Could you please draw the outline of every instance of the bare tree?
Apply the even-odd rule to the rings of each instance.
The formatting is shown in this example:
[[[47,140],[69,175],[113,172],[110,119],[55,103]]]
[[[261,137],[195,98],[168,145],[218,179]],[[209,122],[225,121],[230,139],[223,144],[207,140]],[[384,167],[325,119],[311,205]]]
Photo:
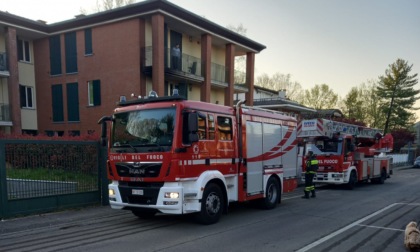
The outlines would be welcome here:
[[[263,73],[256,78],[255,85],[270,89],[276,91],[285,90],[288,99],[298,102],[302,102],[303,91],[300,83],[295,81],[291,81],[291,74],[286,74],[276,73],[270,77],[267,73]]]
[[[235,70],[234,77],[235,81],[237,84],[241,84],[245,83],[245,79],[246,65],[246,56],[237,56],[236,55],[234,65],[235,63]],[[226,28],[235,32],[245,37],[247,32],[247,28],[244,27],[242,23],[237,26],[229,25]]]
[[[94,14],[95,13],[103,11],[109,10],[120,7],[135,3],[137,0],[98,0],[96,1],[96,5],[93,9]],[[88,12],[86,9],[82,8],[80,8],[80,13],[85,15],[89,13]]]

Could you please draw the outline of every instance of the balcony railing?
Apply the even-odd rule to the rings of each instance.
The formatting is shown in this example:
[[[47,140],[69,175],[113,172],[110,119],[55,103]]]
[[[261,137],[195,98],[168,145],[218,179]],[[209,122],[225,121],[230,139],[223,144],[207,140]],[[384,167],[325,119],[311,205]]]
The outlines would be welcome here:
[[[165,67],[178,71],[198,76],[203,76],[201,70],[201,59],[185,53],[181,53],[180,58],[172,57],[171,48],[166,48],[164,58],[165,56]],[[221,65],[215,63],[211,63],[211,80],[226,83],[226,78],[225,67]],[[143,62],[145,67],[149,67],[153,66],[153,46],[149,46],[144,48],[143,54],[144,56]]]
[[[0,52],[0,71],[8,71],[7,62],[7,54],[4,52]]]
[[[0,103],[0,121],[11,121],[10,110],[9,104]]]
[[[221,65],[215,63],[211,63],[211,79],[220,82],[226,82],[225,73],[225,67]]]
[[[184,53],[181,53],[180,57],[173,56],[171,52],[171,48],[165,48],[165,53],[164,57],[165,63],[165,67],[173,70],[191,74],[193,75],[202,76],[201,71],[201,59]],[[144,66],[149,67],[153,65],[153,47],[144,47]]]
[[[201,59],[184,53],[181,53],[180,57],[172,57],[171,48],[165,48],[164,61],[165,68],[166,68],[198,76],[202,76],[201,67]],[[211,80],[217,82],[226,83],[226,67],[215,63],[211,63]],[[143,48],[143,57],[144,67],[149,67],[153,66],[153,49],[152,45],[147,47]],[[234,84],[244,84],[246,81],[246,74],[239,71],[235,71],[234,76]]]

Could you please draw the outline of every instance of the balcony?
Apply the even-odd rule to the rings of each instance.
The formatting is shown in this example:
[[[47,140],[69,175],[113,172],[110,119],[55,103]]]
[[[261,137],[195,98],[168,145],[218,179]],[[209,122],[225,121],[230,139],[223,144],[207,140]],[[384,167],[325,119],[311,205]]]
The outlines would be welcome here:
[[[180,58],[172,57],[171,50],[170,48],[165,48],[165,53],[164,57],[165,63],[165,74],[171,75],[177,77],[181,77],[191,79],[189,80],[194,81],[200,82],[204,80],[202,71],[201,70],[201,59],[181,52]],[[212,84],[227,86],[225,75],[225,67],[221,65],[215,63],[211,63],[211,76]],[[152,52],[153,54],[153,46],[143,48],[143,53],[144,57],[143,62],[143,72],[151,74],[152,70],[153,62]]]
[[[6,77],[10,76],[10,75],[7,63],[7,54],[4,52],[0,52],[0,76],[2,76]]]
[[[0,103],[0,125],[6,126],[10,126],[12,125],[11,121],[10,110],[9,104]]]

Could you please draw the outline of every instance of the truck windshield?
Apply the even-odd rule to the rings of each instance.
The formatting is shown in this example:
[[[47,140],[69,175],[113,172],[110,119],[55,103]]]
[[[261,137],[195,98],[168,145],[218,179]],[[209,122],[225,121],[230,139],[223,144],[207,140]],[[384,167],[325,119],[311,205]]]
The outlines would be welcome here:
[[[311,150],[315,154],[320,155],[327,154],[331,154],[340,155],[342,152],[342,139],[322,139],[320,140],[316,140],[310,141],[306,143],[306,152]]]
[[[175,123],[175,108],[171,107],[172,108],[162,108],[127,112],[115,114],[112,126],[111,145],[111,152],[133,152],[137,153],[142,152],[155,152],[170,151],[173,140],[173,134]]]

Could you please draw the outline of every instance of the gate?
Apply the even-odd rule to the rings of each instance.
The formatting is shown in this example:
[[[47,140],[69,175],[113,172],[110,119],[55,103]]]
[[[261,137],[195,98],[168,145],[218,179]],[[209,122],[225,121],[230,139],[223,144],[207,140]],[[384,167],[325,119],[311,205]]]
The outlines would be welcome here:
[[[45,140],[8,140],[2,139],[0,143],[0,218],[54,211],[60,209],[98,204],[102,202],[103,206],[108,203],[108,199],[106,171],[106,149],[102,148],[97,141],[67,141]]]

